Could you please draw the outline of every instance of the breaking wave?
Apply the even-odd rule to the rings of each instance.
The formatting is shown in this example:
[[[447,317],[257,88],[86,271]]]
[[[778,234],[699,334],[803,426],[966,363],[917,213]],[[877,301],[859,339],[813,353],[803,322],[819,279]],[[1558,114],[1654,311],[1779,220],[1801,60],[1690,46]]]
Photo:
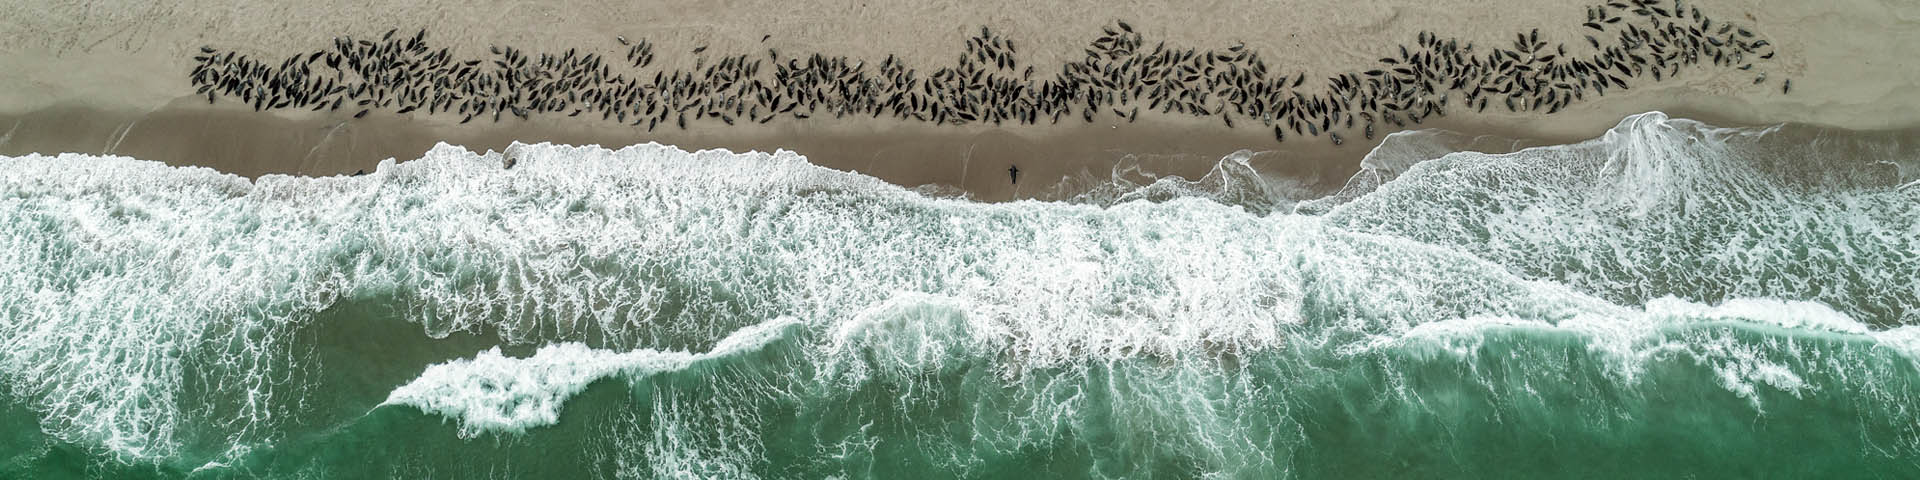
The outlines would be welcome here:
[[[1908,414],[1920,405],[1914,354],[1920,338],[1920,206],[1915,145],[1902,137],[1795,127],[1722,129],[1654,113],[1633,116],[1594,141],[1519,149],[1521,142],[1432,131],[1394,134],[1344,187],[1328,194],[1253,170],[1242,152],[1196,181],[1118,170],[1069,201],[990,204],[929,196],[864,176],[816,167],[797,154],[527,145],[481,154],[446,145],[358,178],[241,177],[126,158],[71,154],[0,158],[0,408],[38,421],[0,438],[18,452],[3,472],[32,476],[73,462],[98,473],[141,468],[175,477],[210,470],[257,476],[890,477],[921,471],[937,476],[1220,477],[1486,475],[1495,464],[1503,475],[1770,472],[1913,473],[1920,437]],[[1576,468],[1550,458],[1606,458]]]

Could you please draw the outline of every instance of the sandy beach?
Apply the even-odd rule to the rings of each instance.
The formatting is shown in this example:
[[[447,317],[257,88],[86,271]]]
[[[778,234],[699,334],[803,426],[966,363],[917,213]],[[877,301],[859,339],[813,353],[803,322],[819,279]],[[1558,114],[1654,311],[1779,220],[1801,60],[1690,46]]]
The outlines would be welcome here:
[[[355,120],[351,112],[253,111],[233,101],[208,107],[184,76],[203,44],[273,59],[326,47],[335,36],[376,37],[389,29],[427,29],[435,42],[461,52],[483,52],[491,45],[511,45],[534,52],[587,48],[618,56],[617,35],[659,44],[661,64],[684,66],[700,60],[690,50],[706,45],[707,55],[757,52],[768,48],[876,59],[893,53],[909,65],[942,66],[981,25],[1024,43],[1024,61],[1045,67],[1070,60],[1112,20],[1128,21],[1152,41],[1207,49],[1245,43],[1283,71],[1306,72],[1309,84],[1365,64],[1425,31],[1491,45],[1534,27],[1550,42],[1578,42],[1582,2],[1546,4],[1506,0],[1444,7],[1408,1],[1316,2],[1218,2],[1199,7],[1179,2],[1068,2],[1035,7],[1019,2],[914,2],[910,5],[831,1],[789,2],[661,2],[540,4],[427,2],[312,2],[299,5],[204,1],[109,6],[7,1],[0,10],[0,99],[0,154],[75,152],[119,155],[213,168],[249,177],[267,174],[332,175],[370,169],[383,158],[411,159],[440,141],[483,151],[518,141],[618,146],[655,141],[690,149],[795,150],[817,164],[869,174],[903,185],[937,184],[961,187],[983,200],[1041,197],[1054,179],[1078,174],[1102,175],[1128,154],[1155,159],[1154,172],[1190,176],[1203,173],[1224,154],[1243,149],[1274,152],[1260,157],[1260,170],[1337,185],[1374,143],[1355,137],[1337,148],[1322,138],[1276,143],[1262,127],[1229,129],[1212,119],[1146,112],[1133,124],[1109,117],[1051,125],[934,125],[874,119],[815,118],[749,126],[703,124],[651,132],[617,123],[552,115],[457,125],[458,115],[379,112]],[[1550,116],[1458,109],[1411,128],[1438,128],[1556,143],[1592,137],[1627,115],[1652,110],[1728,126],[1793,122],[1862,130],[1902,129],[1920,124],[1919,62],[1908,61],[1907,46],[1920,44],[1920,5],[1898,6],[1873,2],[1707,1],[1692,6],[1751,27],[1774,44],[1779,56],[1756,64],[1778,78],[1792,78],[1794,89],[1783,95],[1777,81],[1754,86],[1751,72],[1699,65],[1672,79],[1577,102]],[[1029,180],[1013,186],[1005,182],[1008,165],[1018,165]]]

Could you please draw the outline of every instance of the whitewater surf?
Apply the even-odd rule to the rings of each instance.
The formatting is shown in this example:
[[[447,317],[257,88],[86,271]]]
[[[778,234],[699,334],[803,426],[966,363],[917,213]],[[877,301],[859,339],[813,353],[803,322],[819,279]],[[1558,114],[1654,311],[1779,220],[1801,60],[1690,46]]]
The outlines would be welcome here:
[[[28,478],[80,473],[126,478],[967,478],[1035,475],[1072,478],[1523,477],[1582,475],[1907,477],[1919,473],[1920,329],[1920,156],[1910,138],[1799,127],[1719,128],[1654,112],[1630,117],[1592,141],[1485,154],[1438,132],[1396,133],[1343,189],[1315,194],[1228,157],[1205,178],[1097,183],[1069,201],[981,203],[815,166],[796,153],[689,152],[656,143],[616,149],[539,144],[480,154],[449,144],[359,177],[243,177],[122,157],[79,155],[0,157],[0,452],[0,476]]]

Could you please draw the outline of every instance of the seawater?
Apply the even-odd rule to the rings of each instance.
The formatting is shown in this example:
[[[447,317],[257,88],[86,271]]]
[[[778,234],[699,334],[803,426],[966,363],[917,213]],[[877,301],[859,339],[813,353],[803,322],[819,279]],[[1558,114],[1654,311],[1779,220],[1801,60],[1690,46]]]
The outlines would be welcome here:
[[[1462,150],[1434,132],[1396,133],[1343,189],[1302,198],[1303,186],[1262,176],[1237,155],[1202,179],[1103,184],[1070,201],[989,204],[923,194],[861,175],[815,167],[798,154],[524,145],[485,155],[446,145],[360,177],[250,179],[134,159],[73,154],[0,158],[0,478],[1170,478],[1911,477],[1920,473],[1920,186],[1920,148],[1911,139],[1792,127],[1722,129],[1656,113],[1633,116],[1595,140],[1494,154]]]

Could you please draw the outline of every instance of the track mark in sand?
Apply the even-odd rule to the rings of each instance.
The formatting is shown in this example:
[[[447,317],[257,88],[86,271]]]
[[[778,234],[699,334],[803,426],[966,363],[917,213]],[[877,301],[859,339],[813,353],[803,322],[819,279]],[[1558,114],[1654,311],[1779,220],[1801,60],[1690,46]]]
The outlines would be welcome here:
[[[970,142],[966,152],[963,157],[962,170],[958,184],[959,185],[966,185],[967,176],[970,166],[972,154],[978,143],[976,142]]]
[[[0,135],[0,147],[5,146],[11,139],[24,120],[17,120],[14,124],[4,135]]]
[[[343,121],[338,123],[327,132],[309,151],[299,162],[299,170],[303,172],[310,171],[308,163],[313,157],[319,148],[325,145],[340,128],[347,124]]]
[[[117,128],[115,134],[109,138],[111,139],[104,149],[102,155],[112,155],[119,147],[126,137],[138,122],[136,118],[123,127]]]

